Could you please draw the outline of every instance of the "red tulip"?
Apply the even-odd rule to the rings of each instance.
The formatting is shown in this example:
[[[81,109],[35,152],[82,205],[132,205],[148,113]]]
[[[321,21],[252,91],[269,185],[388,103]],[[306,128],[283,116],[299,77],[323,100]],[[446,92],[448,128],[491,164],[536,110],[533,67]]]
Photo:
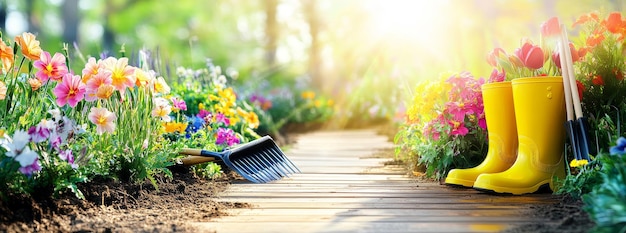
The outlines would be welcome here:
[[[557,36],[560,35],[561,30],[559,21],[557,17],[553,17],[541,24],[541,35],[544,37],[549,37],[557,35]]]
[[[538,69],[542,67],[545,61],[544,58],[544,54],[542,50],[539,46],[533,45],[529,43],[524,43],[522,47],[515,50],[515,54],[520,60],[524,66],[533,69]]]
[[[580,58],[578,52],[575,48],[574,46],[570,41],[569,45],[570,51],[572,58],[572,62],[577,62]],[[559,50],[555,50],[552,54],[552,60],[557,67],[561,69],[560,56]]]

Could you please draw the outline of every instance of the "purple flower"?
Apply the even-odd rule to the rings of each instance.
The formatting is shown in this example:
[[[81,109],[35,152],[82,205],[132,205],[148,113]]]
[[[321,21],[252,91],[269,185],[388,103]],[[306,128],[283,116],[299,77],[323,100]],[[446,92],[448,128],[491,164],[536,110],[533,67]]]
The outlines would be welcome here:
[[[24,167],[20,167],[18,170],[23,174],[29,176],[38,171],[41,171],[41,166],[38,161],[38,158],[36,158],[35,162],[30,165]]]
[[[228,146],[232,146],[240,143],[240,141],[233,130],[228,128],[219,128],[217,131],[217,135],[216,144],[221,145],[227,144]]]
[[[68,162],[74,170],[75,169],[79,167],[77,166],[79,165],[75,164],[75,159],[73,155],[71,150],[67,149],[69,150],[61,151],[59,153],[59,157],[63,160]]]
[[[50,135],[50,131],[48,128],[44,127],[44,123],[41,123],[36,126],[31,126],[33,127],[29,128],[28,133],[30,136],[32,141],[36,143],[38,143],[46,141]]]
[[[201,118],[205,119],[204,118],[208,116],[211,117],[212,117],[212,114],[208,111],[204,109],[200,109],[198,114],[195,115],[200,118]]]
[[[622,155],[626,154],[626,138],[622,137],[620,137],[617,141],[617,145],[613,147],[610,148],[610,154],[613,155]]]

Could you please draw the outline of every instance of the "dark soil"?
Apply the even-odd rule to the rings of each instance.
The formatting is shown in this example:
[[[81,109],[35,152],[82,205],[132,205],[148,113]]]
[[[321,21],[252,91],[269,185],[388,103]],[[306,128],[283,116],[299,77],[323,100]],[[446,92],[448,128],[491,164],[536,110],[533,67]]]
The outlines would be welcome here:
[[[546,219],[551,224],[545,223],[531,223],[507,230],[508,233],[534,232],[539,233],[568,233],[589,232],[595,225],[586,212],[582,209],[583,205],[582,200],[568,195],[563,195],[561,201],[550,205],[541,205],[531,206],[530,214],[539,218]],[[557,221],[557,225],[553,223]]]
[[[215,217],[226,215],[225,210],[232,208],[244,208],[249,204],[220,202],[214,198],[216,194],[224,190],[232,180],[239,179],[231,172],[216,180],[208,181],[195,176],[187,170],[174,172],[173,178],[158,178],[158,192],[150,182],[139,184],[132,184],[110,180],[95,180],[86,184],[81,184],[80,188],[85,196],[85,200],[78,199],[71,193],[62,194],[60,198],[29,196],[24,195],[13,197],[9,203],[0,202],[0,232],[195,232],[196,230],[188,223],[208,220]]]

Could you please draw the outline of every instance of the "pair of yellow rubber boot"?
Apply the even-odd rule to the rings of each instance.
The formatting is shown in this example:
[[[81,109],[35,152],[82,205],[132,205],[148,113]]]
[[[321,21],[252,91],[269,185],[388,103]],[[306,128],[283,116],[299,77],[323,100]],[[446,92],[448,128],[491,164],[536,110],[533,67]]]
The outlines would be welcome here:
[[[542,186],[548,183],[553,191],[553,177],[557,176],[561,178],[565,177],[564,150],[565,131],[564,127],[565,117],[565,104],[563,83],[561,77],[534,77],[514,79],[510,82],[504,82],[483,84],[482,91],[488,134],[489,147],[485,160],[477,167],[466,169],[451,169],[444,183],[476,188],[480,190],[488,190],[500,193],[522,194],[535,192]]]

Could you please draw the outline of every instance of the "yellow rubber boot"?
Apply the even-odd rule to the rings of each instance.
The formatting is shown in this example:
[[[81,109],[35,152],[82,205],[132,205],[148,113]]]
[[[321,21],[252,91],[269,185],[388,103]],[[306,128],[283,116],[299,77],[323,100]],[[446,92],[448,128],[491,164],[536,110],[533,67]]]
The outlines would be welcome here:
[[[512,166],[516,159],[518,142],[512,91],[511,82],[486,83],[482,87],[482,93],[488,133],[488,151],[484,160],[481,164],[475,167],[467,169],[452,169],[448,174],[445,180],[445,184],[462,185],[460,186],[472,187],[476,179],[480,174],[489,173],[495,173],[504,171]]]
[[[552,180],[555,175],[563,179],[565,175],[564,159],[563,161],[565,133],[564,124],[565,120],[565,102],[561,77],[534,77],[530,78],[521,78],[513,80],[512,84],[519,145],[517,158],[514,164],[506,171],[499,173],[485,174],[479,175],[473,187],[480,190],[488,190],[500,193],[522,194],[536,192],[542,185],[549,184],[554,191]]]

